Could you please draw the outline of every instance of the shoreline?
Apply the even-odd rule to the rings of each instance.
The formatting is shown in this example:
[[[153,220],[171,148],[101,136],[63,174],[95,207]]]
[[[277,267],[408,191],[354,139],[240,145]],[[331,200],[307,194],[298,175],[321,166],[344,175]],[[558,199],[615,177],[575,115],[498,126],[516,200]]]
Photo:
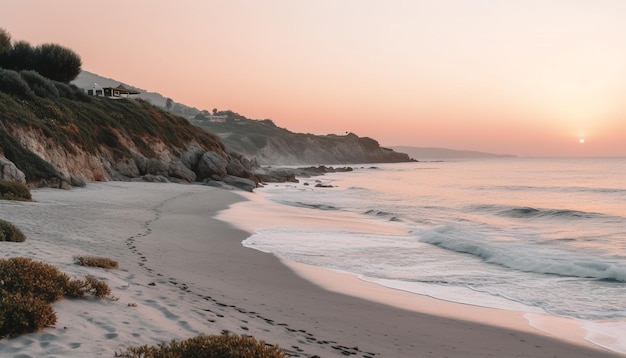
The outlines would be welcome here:
[[[23,357],[60,357],[109,356],[128,347],[188,338],[200,334],[218,334],[225,331],[249,335],[272,344],[278,344],[291,356],[305,357],[354,356],[366,358],[379,357],[484,357],[490,355],[504,357],[618,357],[611,352],[574,345],[545,336],[407,310],[327,290],[305,279],[274,256],[242,246],[242,241],[251,234],[222,220],[222,214],[235,212],[246,196],[224,190],[200,186],[173,184],[108,182],[89,184],[87,188],[64,191],[45,189],[34,191],[35,203],[0,202],[3,218],[17,224],[28,237],[24,243],[3,243],[2,257],[24,256],[53,264],[72,276],[93,275],[111,285],[112,297],[105,300],[62,300],[53,306],[59,318],[57,324],[40,332],[0,341],[0,355],[19,355]],[[87,254],[110,257],[119,260],[120,270],[102,270],[73,265],[72,256]],[[264,218],[247,215],[237,217],[233,224],[250,224]],[[323,225],[343,225],[345,217],[324,221]]]
[[[398,289],[364,279],[353,273],[281,259],[281,262],[303,278],[326,290],[414,312],[481,324],[553,338],[569,344],[616,354],[621,354],[587,339],[589,333],[585,328],[583,322],[570,318],[555,316],[545,313],[533,313],[454,302]],[[348,227],[352,230],[369,233],[398,234],[404,230],[400,225],[390,222],[379,222],[348,213],[333,213],[334,219],[315,217],[305,214],[309,209],[289,208],[294,211],[288,213],[279,209],[282,205],[269,202],[262,194],[254,193],[244,195],[249,200],[236,203],[227,210],[218,213],[218,219],[224,220],[251,233],[274,226],[271,222],[276,222],[280,225],[290,226],[305,225],[322,229],[343,229]],[[255,217],[255,220],[249,220],[243,223],[233,219],[237,216]],[[284,224],[294,219],[296,223]],[[600,336],[599,341],[608,338]],[[367,224],[364,228],[364,220]]]

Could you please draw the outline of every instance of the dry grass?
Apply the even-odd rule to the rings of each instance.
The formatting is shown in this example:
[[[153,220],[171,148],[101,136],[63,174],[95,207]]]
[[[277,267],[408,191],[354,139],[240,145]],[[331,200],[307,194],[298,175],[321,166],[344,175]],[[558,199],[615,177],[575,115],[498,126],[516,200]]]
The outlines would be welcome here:
[[[21,242],[25,241],[26,238],[19,228],[18,228],[11,223],[7,221],[0,219],[0,241]]]
[[[0,199],[9,200],[30,201],[32,198],[30,190],[25,184],[10,181],[0,180]]]
[[[79,265],[84,266],[92,267],[96,267],[108,269],[118,269],[118,262],[109,258],[90,256],[80,256],[74,258],[74,262]]]
[[[262,341],[258,341],[254,338],[249,336],[241,336],[233,334],[224,334],[220,335],[202,335],[178,342],[173,340],[170,344],[164,343],[151,347],[144,345],[144,346],[128,348],[125,352],[114,353],[116,357],[133,358],[155,358],[159,357],[178,358],[240,358],[244,357],[257,358],[287,358],[285,354],[278,346],[268,345]]]
[[[69,276],[51,265],[22,257],[16,257],[8,259],[0,259],[0,338],[8,336],[13,337],[26,333],[39,331],[45,327],[56,323],[56,315],[53,310],[51,304],[64,296],[75,297],[82,297],[89,293],[98,298],[102,298],[110,294],[110,289],[107,284],[91,276],[87,276],[84,281],[78,280],[70,280]]]

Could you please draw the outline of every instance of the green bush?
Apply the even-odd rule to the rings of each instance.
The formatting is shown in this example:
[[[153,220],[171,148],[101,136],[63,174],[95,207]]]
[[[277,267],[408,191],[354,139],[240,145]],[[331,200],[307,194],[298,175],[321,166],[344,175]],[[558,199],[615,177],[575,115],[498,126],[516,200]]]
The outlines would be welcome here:
[[[61,97],[66,98],[72,100],[76,100],[84,102],[91,102],[92,96],[87,95],[83,90],[79,88],[72,84],[68,84],[61,82],[53,81],[54,86],[56,87]]]
[[[0,219],[0,241],[18,242],[22,242],[26,239],[24,235],[19,228],[16,227],[11,223],[7,221]]]
[[[154,347],[144,346],[128,348],[125,352],[116,353],[115,357],[134,358],[156,358],[160,357],[177,358],[240,358],[244,357],[255,358],[282,358],[286,357],[285,353],[277,346],[266,345],[264,341],[258,341],[254,338],[249,336],[242,336],[231,334],[224,334],[220,335],[202,335],[178,342],[173,340],[170,344],[163,343]]]
[[[74,263],[83,266],[94,267],[98,267],[108,269],[118,269],[118,262],[109,258],[92,256],[79,256],[74,258]]]
[[[82,63],[80,56],[70,49],[57,44],[42,44],[35,49],[35,57],[34,59],[35,65],[34,69],[42,75],[50,79],[67,83],[75,79],[80,74]]]
[[[33,92],[30,88],[27,82],[20,76],[18,72],[13,71],[0,68],[0,91],[13,95],[17,96],[21,98],[30,100],[34,98],[35,96]]]
[[[0,29],[0,54],[10,50],[11,48],[11,36],[5,29],[1,28]]]
[[[32,199],[32,196],[29,188],[24,184],[16,182],[10,181],[0,180],[0,199],[11,200],[24,200],[28,201]]]
[[[0,337],[14,337],[25,333],[36,332],[41,330],[47,326],[55,324],[57,319],[56,315],[50,304],[36,297],[31,293],[12,293],[2,290],[0,293]]]
[[[37,72],[30,70],[20,70],[20,75],[24,81],[28,84],[30,88],[34,93],[36,95],[43,98],[47,98],[55,100],[60,97],[59,91],[52,81],[44,77]]]

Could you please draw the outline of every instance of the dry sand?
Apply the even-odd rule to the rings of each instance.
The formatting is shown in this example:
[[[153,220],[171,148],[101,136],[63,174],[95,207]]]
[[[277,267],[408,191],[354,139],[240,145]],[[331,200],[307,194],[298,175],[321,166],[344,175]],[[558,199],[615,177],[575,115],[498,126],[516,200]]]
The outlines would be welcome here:
[[[194,336],[200,333],[215,334],[224,331],[252,335],[269,343],[278,344],[292,355],[326,357],[352,355],[358,357],[606,357],[617,355],[598,349],[568,343],[545,336],[501,327],[409,310],[327,290],[304,279],[274,256],[244,247],[240,243],[250,234],[212,217],[229,205],[242,200],[242,196],[223,190],[193,185],[142,183],[100,183],[69,191],[46,189],[33,191],[35,202],[28,203],[0,201],[0,218],[8,220],[19,226],[29,239],[23,243],[0,243],[0,257],[26,256],[53,264],[73,276],[93,275],[108,282],[112,289],[112,298],[101,300],[63,300],[53,305],[59,318],[56,325],[41,332],[0,341],[0,357],[107,357],[130,345],[151,344]],[[120,270],[104,270],[73,265],[73,256],[92,255],[111,257],[119,261]],[[234,217],[235,222],[254,222],[254,217]],[[300,273],[304,275],[326,275],[319,272]]]

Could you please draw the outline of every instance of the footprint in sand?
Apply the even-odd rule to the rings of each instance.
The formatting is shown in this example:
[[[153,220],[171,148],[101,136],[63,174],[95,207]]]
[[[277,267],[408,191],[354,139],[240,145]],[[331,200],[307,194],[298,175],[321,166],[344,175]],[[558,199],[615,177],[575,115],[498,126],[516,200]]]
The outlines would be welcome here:
[[[104,337],[107,339],[113,339],[118,337],[118,334],[116,333],[109,333],[104,335]]]
[[[79,348],[81,345],[81,343],[70,343],[69,346],[70,348],[75,349]]]

